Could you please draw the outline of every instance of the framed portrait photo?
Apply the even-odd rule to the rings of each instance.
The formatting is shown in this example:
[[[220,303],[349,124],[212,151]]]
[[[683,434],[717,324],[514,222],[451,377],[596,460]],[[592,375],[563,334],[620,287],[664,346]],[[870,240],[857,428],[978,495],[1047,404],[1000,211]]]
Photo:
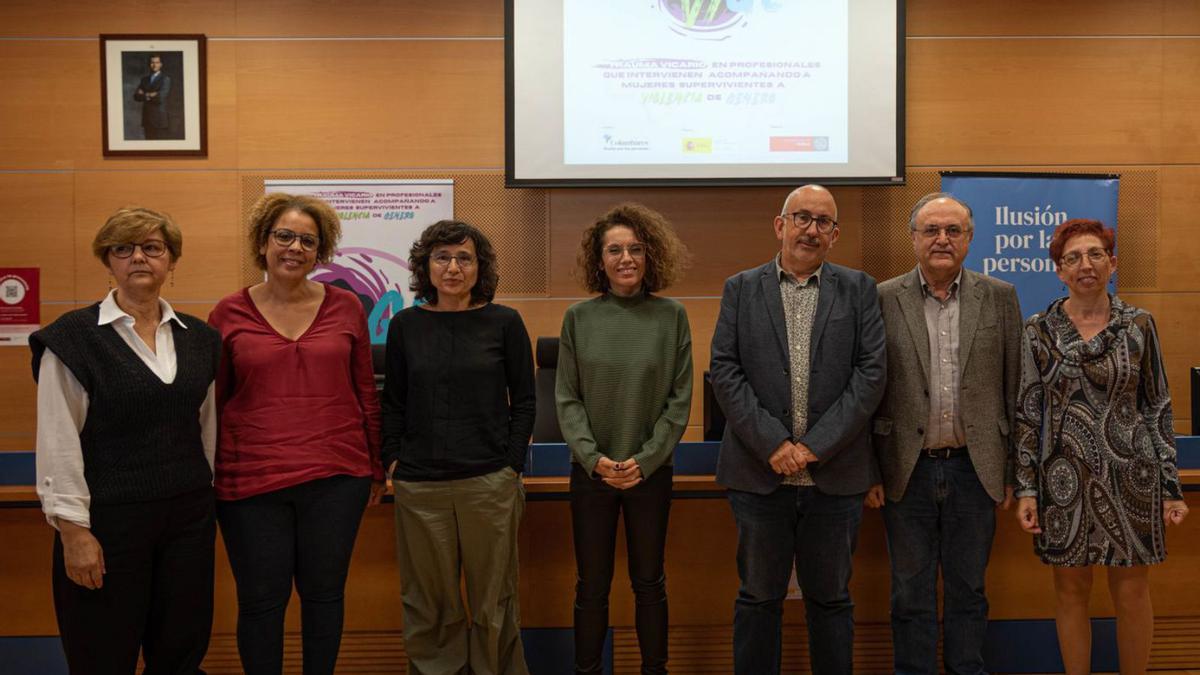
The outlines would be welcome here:
[[[137,35],[101,34],[100,38],[103,156],[180,156],[207,157],[206,36],[189,34]]]

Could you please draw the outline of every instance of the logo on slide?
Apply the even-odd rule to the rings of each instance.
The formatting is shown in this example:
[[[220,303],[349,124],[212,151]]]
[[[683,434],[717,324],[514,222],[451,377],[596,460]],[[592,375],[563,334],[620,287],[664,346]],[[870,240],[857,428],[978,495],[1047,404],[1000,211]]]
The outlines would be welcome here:
[[[659,0],[660,11],[667,16],[672,30],[682,35],[710,40],[723,40],[730,37],[727,31],[744,23],[745,13],[740,6],[752,4],[746,0]]]

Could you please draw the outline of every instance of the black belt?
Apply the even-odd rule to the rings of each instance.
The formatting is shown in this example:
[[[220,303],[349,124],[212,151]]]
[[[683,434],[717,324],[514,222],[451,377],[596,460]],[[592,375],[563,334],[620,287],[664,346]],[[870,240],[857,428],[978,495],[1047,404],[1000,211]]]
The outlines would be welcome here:
[[[921,450],[922,455],[933,458],[942,459],[948,459],[961,456],[966,455],[968,451],[966,446],[959,446],[957,447],[951,447],[931,449],[925,448]]]

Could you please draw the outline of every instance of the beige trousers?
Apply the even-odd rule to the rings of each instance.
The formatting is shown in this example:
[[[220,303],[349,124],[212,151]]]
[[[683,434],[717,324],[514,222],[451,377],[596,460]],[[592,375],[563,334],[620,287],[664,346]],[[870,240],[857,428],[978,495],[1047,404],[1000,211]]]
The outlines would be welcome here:
[[[509,467],[493,473],[468,479],[429,482],[395,481],[397,555],[401,579],[405,645],[411,675],[528,675],[520,636],[518,578],[517,534],[525,497],[521,477]],[[466,607],[459,587],[465,581]]]

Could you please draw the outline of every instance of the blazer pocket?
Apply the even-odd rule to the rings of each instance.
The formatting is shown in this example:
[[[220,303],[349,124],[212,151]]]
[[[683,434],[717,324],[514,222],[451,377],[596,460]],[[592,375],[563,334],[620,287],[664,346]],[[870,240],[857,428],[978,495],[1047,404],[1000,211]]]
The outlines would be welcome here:
[[[872,434],[885,436],[891,433],[893,424],[893,420],[889,418],[877,418],[873,420]]]

